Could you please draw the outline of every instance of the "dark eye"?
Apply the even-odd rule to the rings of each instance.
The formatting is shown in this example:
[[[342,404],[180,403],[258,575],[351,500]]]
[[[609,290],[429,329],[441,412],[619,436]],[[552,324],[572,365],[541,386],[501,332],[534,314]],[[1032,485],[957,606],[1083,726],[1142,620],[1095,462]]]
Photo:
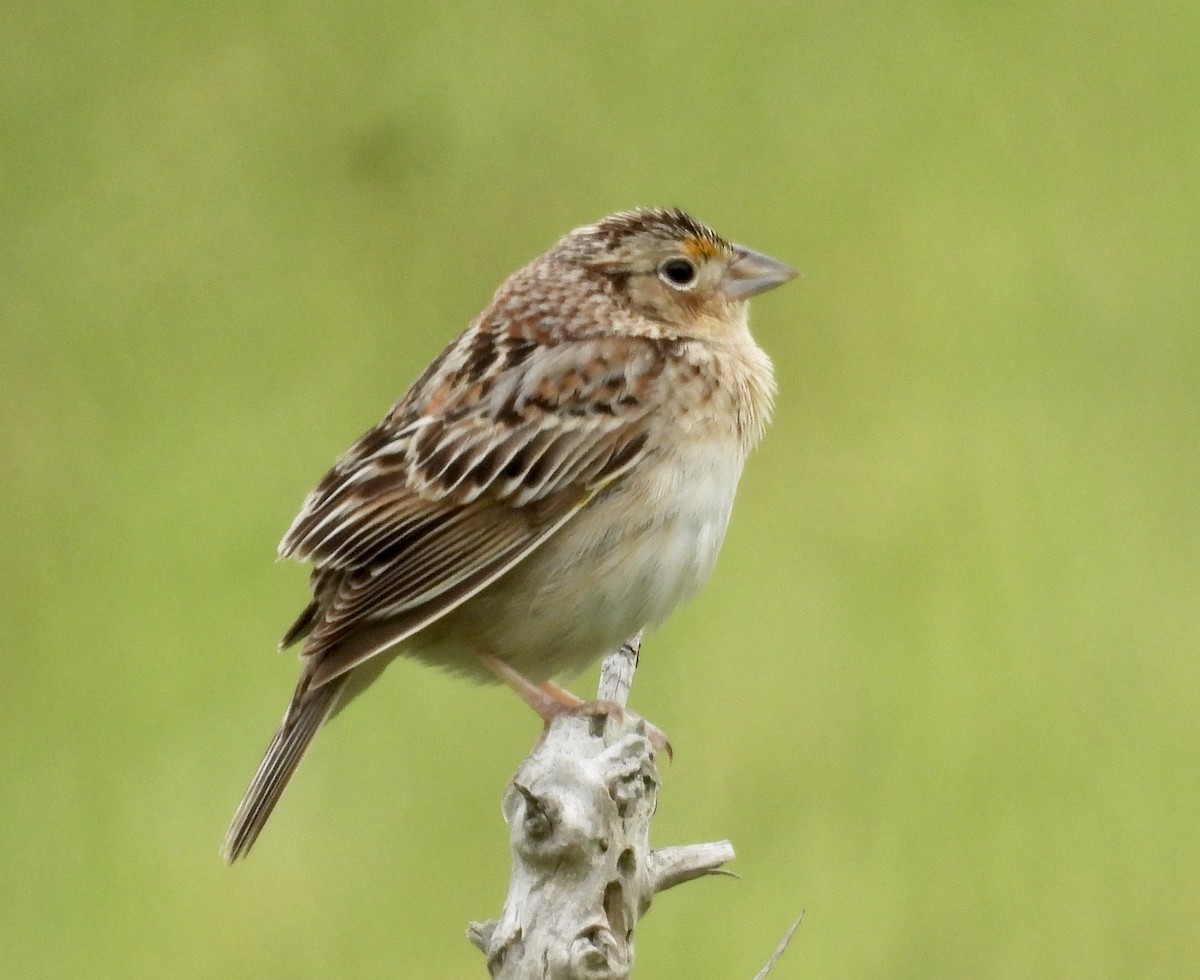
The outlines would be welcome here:
[[[660,276],[666,281],[675,286],[687,286],[692,284],[696,277],[696,268],[690,261],[680,258],[674,258],[665,262],[660,269]]]

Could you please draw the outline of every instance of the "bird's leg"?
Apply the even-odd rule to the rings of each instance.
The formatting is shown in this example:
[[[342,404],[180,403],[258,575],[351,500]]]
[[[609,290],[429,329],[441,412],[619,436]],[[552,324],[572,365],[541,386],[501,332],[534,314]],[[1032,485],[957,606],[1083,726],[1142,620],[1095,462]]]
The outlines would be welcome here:
[[[538,686],[538,690],[543,692],[568,710],[576,709],[588,703],[563,687],[552,681],[546,681]]]
[[[478,652],[477,657],[484,666],[514,691],[547,725],[560,715],[577,708],[585,702],[552,682],[546,682],[540,685],[534,683],[502,659],[490,653]]]
[[[554,719],[564,714],[574,713],[609,716],[621,716],[628,710],[611,700],[597,700],[585,701],[559,685],[551,681],[535,684],[505,661],[491,653],[477,652],[477,657],[484,666],[514,691],[543,721],[548,729]],[[657,751],[666,751],[669,758],[673,758],[673,751],[669,739],[659,728],[642,719],[647,737]]]

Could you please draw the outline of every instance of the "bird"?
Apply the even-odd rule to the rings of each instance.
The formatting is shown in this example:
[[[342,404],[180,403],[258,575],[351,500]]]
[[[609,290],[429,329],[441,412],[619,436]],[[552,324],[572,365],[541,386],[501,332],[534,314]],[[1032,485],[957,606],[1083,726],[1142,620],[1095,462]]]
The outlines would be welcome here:
[[[221,852],[229,863],[248,853],[319,728],[367,688],[397,656],[410,657],[477,680],[507,683],[546,720],[585,704],[553,680],[578,673],[643,628],[657,625],[707,581],[723,542],[743,464],[767,427],[776,390],[772,363],[748,329],[748,300],[797,276],[795,268],[727,239],[678,208],[636,208],[575,229],[504,281],[482,312],[434,360],[389,412],[346,451],[311,492],[279,545],[279,556],[311,563],[311,599],[281,640],[281,649],[300,642],[301,674],[287,710],[233,818]]]

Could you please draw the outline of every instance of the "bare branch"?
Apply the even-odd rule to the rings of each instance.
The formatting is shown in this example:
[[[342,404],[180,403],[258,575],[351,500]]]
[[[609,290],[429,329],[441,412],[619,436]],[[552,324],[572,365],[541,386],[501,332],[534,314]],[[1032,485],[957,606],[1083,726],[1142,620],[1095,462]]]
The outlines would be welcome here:
[[[623,707],[627,705],[629,692],[638,663],[643,631],[639,631],[614,653],[605,658],[602,664],[597,699],[611,701]]]
[[[729,841],[650,850],[649,825],[658,803],[659,776],[654,743],[665,744],[659,733],[625,708],[642,637],[639,633],[603,663],[598,702],[557,718],[512,779],[503,801],[513,861],[509,892],[499,920],[470,924],[467,938],[486,954],[489,973],[498,980],[625,980],[632,969],[635,927],[656,893],[701,876],[720,873],[720,866],[734,857]]]

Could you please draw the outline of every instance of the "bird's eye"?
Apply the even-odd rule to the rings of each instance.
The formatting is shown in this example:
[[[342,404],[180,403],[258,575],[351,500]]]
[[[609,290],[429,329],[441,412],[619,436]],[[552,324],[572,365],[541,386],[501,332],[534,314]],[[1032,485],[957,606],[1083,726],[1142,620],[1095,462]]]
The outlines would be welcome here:
[[[674,258],[664,262],[660,269],[660,277],[666,282],[676,287],[687,287],[693,284],[696,278],[696,268],[690,261],[680,258]]]

